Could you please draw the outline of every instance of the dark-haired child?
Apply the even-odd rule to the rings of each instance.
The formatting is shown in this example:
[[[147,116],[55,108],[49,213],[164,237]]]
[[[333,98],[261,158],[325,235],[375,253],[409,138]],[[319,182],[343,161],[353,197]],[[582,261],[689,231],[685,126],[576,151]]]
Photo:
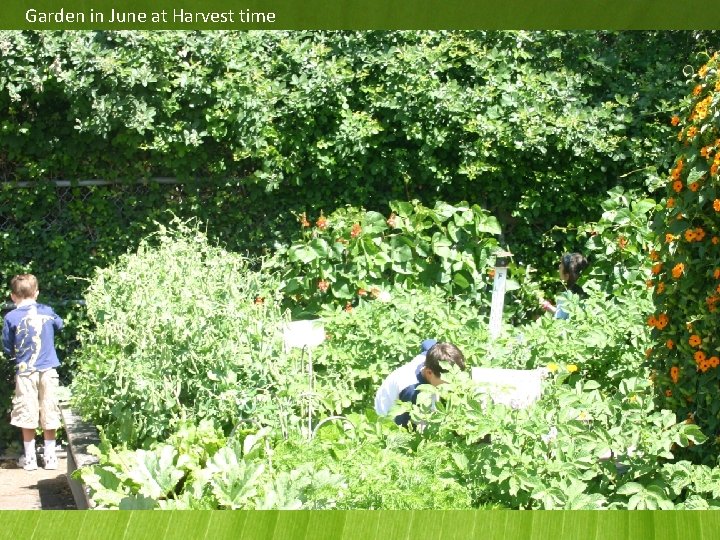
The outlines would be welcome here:
[[[581,253],[569,253],[562,256],[559,266],[559,271],[560,279],[566,284],[567,292],[561,295],[556,306],[547,300],[541,300],[541,307],[545,310],[553,314],[556,319],[569,319],[569,314],[562,307],[563,302],[567,299],[567,293],[577,294],[582,300],[588,296],[577,283],[581,273],[588,265],[587,259]]]

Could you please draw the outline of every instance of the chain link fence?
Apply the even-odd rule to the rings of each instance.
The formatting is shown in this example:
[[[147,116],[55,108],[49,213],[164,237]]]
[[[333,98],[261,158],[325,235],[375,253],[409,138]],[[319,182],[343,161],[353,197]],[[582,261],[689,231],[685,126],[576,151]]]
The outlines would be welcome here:
[[[87,205],[102,205],[102,229],[111,222],[116,230],[127,229],[143,205],[150,206],[153,201],[161,200],[171,202],[182,198],[183,184],[174,178],[156,178],[131,183],[106,180],[86,180],[76,181],[60,180],[40,182],[7,182],[1,187],[10,192],[9,203],[0,213],[0,234],[21,244],[28,236],[38,237],[50,243],[64,237],[83,238],[89,246],[97,243],[102,233],[98,223],[88,219]],[[54,298],[54,305],[84,305],[83,300],[76,298]],[[14,307],[7,298],[0,302],[0,311],[5,312]],[[11,202],[14,197],[25,199],[21,210]]]

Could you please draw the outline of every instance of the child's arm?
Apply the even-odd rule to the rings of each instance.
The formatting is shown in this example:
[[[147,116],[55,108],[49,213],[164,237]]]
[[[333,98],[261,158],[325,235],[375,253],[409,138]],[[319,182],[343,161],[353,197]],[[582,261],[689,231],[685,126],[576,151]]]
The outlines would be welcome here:
[[[4,353],[10,357],[14,357],[14,332],[11,328],[9,322],[5,318],[3,326],[2,337],[3,349]]]
[[[63,319],[58,316],[53,309],[52,315],[53,313],[53,324],[54,328],[58,331],[62,329],[64,324],[64,323]]]
[[[542,308],[543,309],[553,314],[557,313],[557,307],[552,305],[553,304],[548,301],[549,300],[543,299],[540,304]]]

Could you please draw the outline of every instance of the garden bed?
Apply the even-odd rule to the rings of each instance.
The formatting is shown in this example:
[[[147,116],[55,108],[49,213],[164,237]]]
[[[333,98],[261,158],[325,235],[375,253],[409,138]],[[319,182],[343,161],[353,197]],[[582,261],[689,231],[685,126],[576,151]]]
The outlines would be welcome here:
[[[73,472],[79,468],[96,464],[99,460],[95,456],[88,454],[89,445],[100,445],[99,436],[95,426],[83,420],[72,410],[68,404],[64,403],[61,406],[61,412],[68,440],[67,451],[67,477],[77,509],[87,509],[92,507],[89,497],[89,492],[86,486],[72,477]]]

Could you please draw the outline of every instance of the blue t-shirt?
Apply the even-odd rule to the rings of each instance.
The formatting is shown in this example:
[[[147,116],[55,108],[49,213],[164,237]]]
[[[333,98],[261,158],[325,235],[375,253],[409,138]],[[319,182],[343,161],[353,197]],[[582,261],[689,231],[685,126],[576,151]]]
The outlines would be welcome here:
[[[54,333],[63,327],[63,320],[48,306],[32,302],[16,308],[5,315],[2,335],[2,339],[4,352],[14,360],[18,374],[26,374],[56,367],[60,364],[54,345]]]
[[[572,300],[572,296],[578,296],[580,301],[587,297],[587,295],[582,288],[576,285],[575,284],[557,298],[557,307],[554,316],[555,319],[561,319],[565,320],[570,318],[569,313],[563,309],[563,305]]]

